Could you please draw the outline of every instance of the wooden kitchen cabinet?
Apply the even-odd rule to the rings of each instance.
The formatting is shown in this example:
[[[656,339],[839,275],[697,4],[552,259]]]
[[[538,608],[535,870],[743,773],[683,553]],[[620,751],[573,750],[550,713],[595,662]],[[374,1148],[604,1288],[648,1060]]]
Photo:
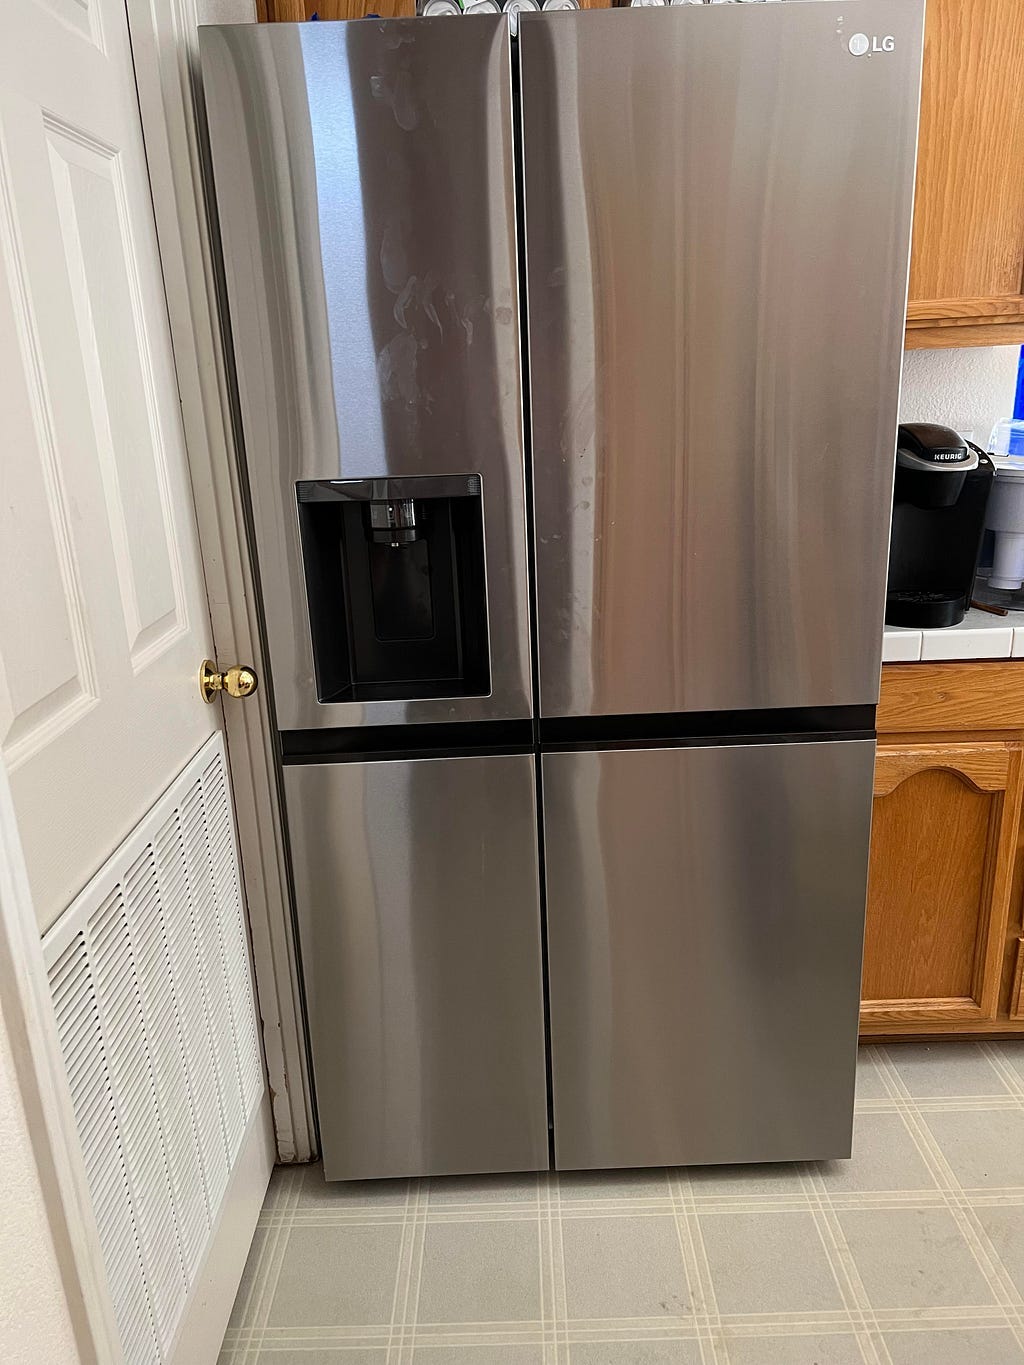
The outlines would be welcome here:
[[[310,19],[315,11],[321,20],[359,19],[372,14],[381,17],[413,17],[416,12],[416,0],[256,0],[258,19],[262,22],[297,22]]]
[[[891,1025],[914,1021],[949,1022],[992,1020],[997,1015],[1019,818],[1021,750],[1019,743],[973,741],[951,744],[880,745],[876,761],[870,877],[862,996],[865,1023]]]
[[[861,1035],[1003,1034],[1024,1029],[1024,926],[1022,922],[1022,793],[1024,789],[1024,662],[893,665],[883,669],[876,766],[862,1001]]]
[[[408,17],[416,14],[416,0],[256,0],[258,17],[261,22],[293,22],[309,19],[315,11],[321,20],[331,20],[361,18],[371,15],[383,17]],[[612,0],[580,0],[581,9],[612,7]]]
[[[1008,1013],[1010,1019],[1024,1023],[1024,935],[1016,940],[1015,965],[1011,988]]]
[[[928,0],[921,114],[906,343],[908,347],[943,347],[1024,342],[1024,86],[1024,3],[1020,0]]]

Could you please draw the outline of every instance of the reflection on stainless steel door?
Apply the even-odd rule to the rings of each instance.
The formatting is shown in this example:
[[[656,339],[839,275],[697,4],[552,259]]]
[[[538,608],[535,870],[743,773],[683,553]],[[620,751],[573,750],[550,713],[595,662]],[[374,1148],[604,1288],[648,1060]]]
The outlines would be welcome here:
[[[548,1164],[537,847],[533,759],[516,756],[289,766],[284,769],[302,957],[325,1173],[329,1179],[540,1169]]]
[[[877,699],[887,544],[906,286],[923,11],[921,0],[855,0],[834,3],[604,11],[523,19],[521,38],[541,711],[553,715],[869,703]],[[857,58],[847,37],[858,30],[894,35],[893,52]]]
[[[561,1169],[836,1158],[849,1156],[874,744],[869,740],[550,754],[543,759],[545,841],[556,1162]]]
[[[452,27],[438,20],[227,26],[201,30],[203,71],[257,545],[279,728],[520,717],[531,715],[525,515],[508,22],[499,15]],[[452,700],[384,700],[323,704],[317,701],[297,527],[295,486],[298,481],[482,474],[491,673],[489,694]]]

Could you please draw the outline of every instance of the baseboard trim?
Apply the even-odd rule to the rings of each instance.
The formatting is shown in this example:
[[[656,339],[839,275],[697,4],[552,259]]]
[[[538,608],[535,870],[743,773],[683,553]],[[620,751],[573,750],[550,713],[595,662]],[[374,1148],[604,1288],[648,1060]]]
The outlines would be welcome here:
[[[251,1118],[222,1202],[220,1214],[199,1272],[185,1306],[172,1349],[168,1355],[168,1365],[213,1365],[217,1361],[276,1157],[274,1135],[268,1099],[265,1095]]]

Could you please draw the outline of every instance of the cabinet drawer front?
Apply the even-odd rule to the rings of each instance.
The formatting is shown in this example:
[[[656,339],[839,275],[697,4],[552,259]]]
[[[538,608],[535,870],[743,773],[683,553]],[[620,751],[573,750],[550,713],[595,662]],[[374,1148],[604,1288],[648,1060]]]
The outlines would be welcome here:
[[[549,754],[542,759],[556,1164],[564,1168],[811,1159],[848,1156],[873,754],[870,740]]]
[[[887,665],[882,670],[880,698],[876,722],[879,733],[926,736],[940,732],[997,730],[1006,731],[1024,729],[1024,661],[1001,660],[953,663]]]

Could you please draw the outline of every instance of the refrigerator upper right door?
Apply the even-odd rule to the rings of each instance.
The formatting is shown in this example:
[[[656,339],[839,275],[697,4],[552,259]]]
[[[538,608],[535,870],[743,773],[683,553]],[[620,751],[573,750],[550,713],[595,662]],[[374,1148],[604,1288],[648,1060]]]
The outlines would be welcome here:
[[[810,0],[792,4],[628,9],[524,16],[520,37],[541,715],[560,716],[867,704],[877,701],[911,220],[924,0]]]

